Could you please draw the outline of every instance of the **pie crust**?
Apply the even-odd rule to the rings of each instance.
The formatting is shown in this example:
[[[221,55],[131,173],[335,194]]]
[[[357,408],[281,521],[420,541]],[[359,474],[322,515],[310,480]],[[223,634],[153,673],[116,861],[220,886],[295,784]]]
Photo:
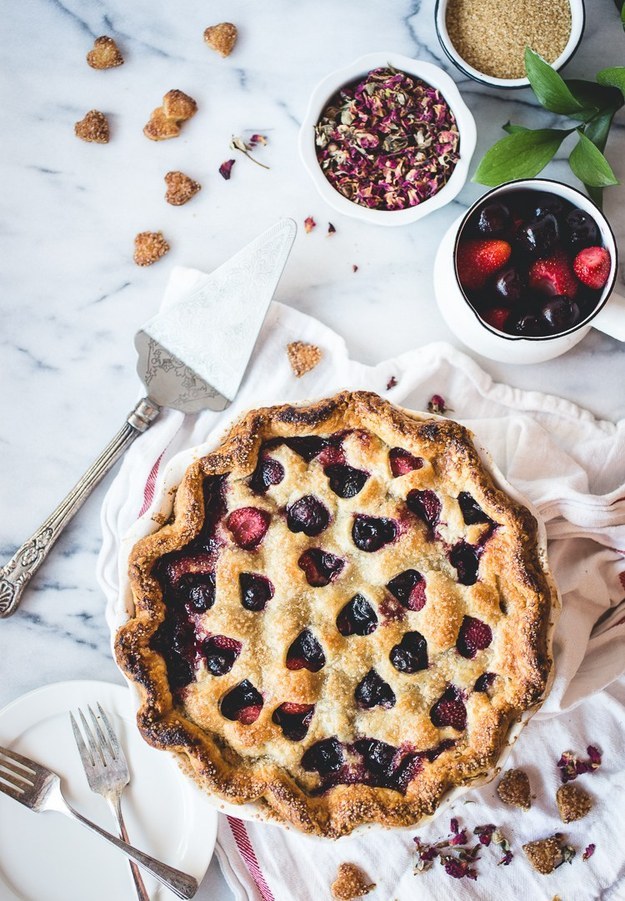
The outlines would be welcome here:
[[[470,432],[452,420],[409,414],[369,392],[347,392],[307,406],[286,405],[251,411],[233,426],[218,449],[190,465],[179,486],[170,520],[135,545],[130,556],[130,578],[136,611],[115,637],[117,661],[141,694],[138,727],[150,745],[173,752],[184,770],[209,793],[236,804],[253,802],[270,817],[309,832],[335,838],[365,823],[407,827],[432,814],[448,791],[493,774],[512,725],[542,702],[550,674],[549,622],[557,597],[544,562],[535,517],[496,486],[480,460]]]

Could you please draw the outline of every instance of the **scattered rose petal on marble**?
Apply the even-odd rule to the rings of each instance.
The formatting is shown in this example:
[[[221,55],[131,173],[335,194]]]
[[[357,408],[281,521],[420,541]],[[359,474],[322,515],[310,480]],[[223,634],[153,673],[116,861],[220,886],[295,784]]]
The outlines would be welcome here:
[[[231,176],[232,169],[236,161],[237,160],[231,159],[222,163],[219,168],[219,172],[225,180],[230,180]]]

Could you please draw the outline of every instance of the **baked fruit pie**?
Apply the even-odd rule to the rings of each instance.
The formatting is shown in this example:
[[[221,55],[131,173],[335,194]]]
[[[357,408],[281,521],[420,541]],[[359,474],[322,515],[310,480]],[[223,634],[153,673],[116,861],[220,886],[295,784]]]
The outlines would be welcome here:
[[[171,520],[134,546],[129,564],[135,614],[117,633],[117,660],[141,693],[138,727],[149,744],[174,752],[185,771],[210,793],[233,803],[256,802],[267,814],[309,832],[336,838],[361,824],[409,825],[434,812],[446,791],[484,776],[495,766],[512,724],[542,700],[550,671],[549,622],[557,598],[543,560],[533,516],[496,487],[483,466],[468,431],[455,422],[408,414],[368,392],[347,393],[307,406],[280,406],[250,412],[234,426],[218,449],[191,464],[178,488]]]

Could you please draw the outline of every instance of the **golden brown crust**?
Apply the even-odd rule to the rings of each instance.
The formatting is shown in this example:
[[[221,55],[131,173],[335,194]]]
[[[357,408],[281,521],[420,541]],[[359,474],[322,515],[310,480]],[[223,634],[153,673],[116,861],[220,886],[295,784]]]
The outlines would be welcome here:
[[[236,43],[238,31],[235,25],[231,23],[226,22],[213,26],[207,27],[204,32],[204,39],[208,46],[219,53],[224,58],[230,55]]]
[[[145,231],[136,235],[134,241],[135,248],[133,258],[136,264],[143,267],[151,265],[161,258],[171,249],[162,232],[149,232]]]
[[[143,130],[146,137],[154,141],[166,140],[176,137],[180,134],[182,123],[193,117],[197,111],[197,102],[188,95],[178,89],[173,89],[164,94],[162,106],[154,109],[148,122]]]
[[[90,67],[98,70],[102,70],[117,67],[124,63],[123,57],[114,39],[107,36],[101,36],[95,39],[94,48],[88,52],[86,58]]]
[[[337,876],[331,887],[332,895],[336,901],[353,901],[366,895],[375,888],[375,883],[372,883],[361,868],[352,863],[341,863],[338,868]]]
[[[179,170],[167,172],[164,178],[167,188],[165,198],[169,204],[178,206],[186,203],[201,190],[201,185],[197,182]]]
[[[300,378],[316,367],[321,360],[323,355],[319,347],[300,341],[290,342],[287,346],[287,354],[292,371],[297,378]]]
[[[109,124],[106,116],[101,112],[97,110],[91,110],[84,116],[85,117],[74,125],[75,135],[85,142],[89,142],[105,144],[109,142],[110,133]]]
[[[119,664],[140,689],[139,729],[152,745],[175,752],[183,768],[206,790],[234,803],[258,802],[273,816],[308,832],[337,837],[368,821],[390,826],[409,825],[434,812],[445,792],[489,774],[503,748],[510,724],[542,700],[551,666],[547,640],[552,594],[539,554],[535,519],[494,485],[481,463],[468,431],[454,421],[418,418],[367,392],[344,393],[308,406],[282,406],[252,411],[233,426],[218,449],[190,465],[177,491],[173,519],[133,547],[129,574],[135,603],[135,616],[117,632],[116,651]],[[243,647],[230,672],[214,677],[201,662],[191,683],[172,695],[165,660],[149,644],[166,616],[162,588],[152,569],[164,555],[178,551],[196,540],[204,519],[204,479],[229,474],[219,529],[221,545],[215,569],[217,602],[193,620],[201,635],[230,635]],[[334,735],[349,749],[357,738],[373,737],[399,749],[409,744],[421,761],[415,776],[402,789],[358,782],[323,785],[317,773],[303,769],[300,758],[310,746]],[[319,460],[307,461],[279,439],[340,434],[347,462],[370,473],[362,491],[345,500],[333,493]],[[319,497],[331,512],[330,526],[315,538],[288,530],[282,510],[307,492]],[[365,553],[354,546],[349,532],[356,513],[392,518],[399,524],[399,538],[374,553]],[[249,551],[237,546],[223,523],[232,510],[248,506],[266,511],[273,519],[261,545]],[[246,678],[262,692],[263,706],[255,722],[227,721],[219,710],[220,698]],[[373,634],[344,636],[337,631],[336,616],[358,590],[365,594],[377,611],[379,623]],[[310,625],[318,636],[329,664],[317,672],[285,668],[285,654],[295,635]],[[323,587],[311,587],[297,563],[302,551],[319,546],[345,560],[341,577]],[[405,609],[391,597],[386,584],[397,573],[414,567],[425,573],[427,603],[420,609]],[[427,638],[430,667],[412,675],[391,664],[390,653],[409,629]],[[363,710],[354,703],[354,687],[373,666],[392,687],[397,703]],[[276,591],[263,613],[242,609],[237,574],[249,571],[268,575]],[[279,704],[317,705],[304,740],[287,741],[271,716]],[[248,485],[265,441],[272,441],[271,456],[284,467],[285,478],[259,496]],[[432,706],[455,684],[462,691],[468,728],[434,724]],[[443,504],[435,535],[405,506],[408,492],[433,489]],[[479,580],[461,585],[448,557],[451,545],[467,541],[480,549]],[[467,615],[489,625],[494,638],[471,658],[456,649],[457,633]],[[399,447],[423,461],[421,467],[392,478],[388,449]],[[457,498],[466,490],[488,517],[488,522],[465,524]],[[487,690],[472,690],[485,671],[497,674]]]

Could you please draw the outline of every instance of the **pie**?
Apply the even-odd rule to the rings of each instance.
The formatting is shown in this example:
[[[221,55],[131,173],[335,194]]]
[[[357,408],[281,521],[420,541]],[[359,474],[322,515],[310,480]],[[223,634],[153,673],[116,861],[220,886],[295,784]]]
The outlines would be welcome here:
[[[308,832],[335,838],[366,822],[405,827],[434,812],[446,792],[492,773],[513,723],[543,700],[550,672],[549,625],[558,600],[541,551],[535,518],[495,485],[480,460],[469,431],[453,421],[405,412],[369,392],[344,393],[308,406],[287,405],[251,411],[233,427],[219,448],[191,464],[178,487],[171,519],[135,545],[129,562],[135,613],[116,635],[116,659],[141,692],[138,727],[149,744],[174,752],[182,766],[208,793],[234,803],[254,802],[268,816]]]

